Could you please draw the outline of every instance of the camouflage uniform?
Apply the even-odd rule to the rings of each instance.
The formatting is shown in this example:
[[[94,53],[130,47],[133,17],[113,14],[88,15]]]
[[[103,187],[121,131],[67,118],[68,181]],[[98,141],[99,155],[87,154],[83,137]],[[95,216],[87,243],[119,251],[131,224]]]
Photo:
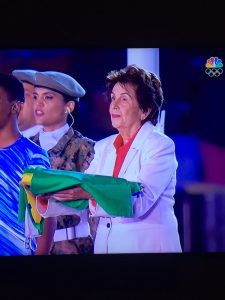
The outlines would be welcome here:
[[[88,168],[94,156],[94,141],[83,136],[77,131],[70,128],[62,137],[55,146],[51,149],[47,151],[50,159],[51,167],[54,169],[71,170],[83,172]],[[92,254],[94,249],[93,248],[93,241],[95,237],[97,224],[98,220],[93,218],[89,218],[90,229],[92,237],[76,238],[68,240],[53,242],[51,253],[52,255],[63,254],[82,254],[87,253]],[[79,223],[80,219],[79,215],[72,215],[68,216],[57,216],[57,229],[67,228],[75,226]],[[40,145],[39,138],[39,134],[38,134],[31,138],[36,144]]]

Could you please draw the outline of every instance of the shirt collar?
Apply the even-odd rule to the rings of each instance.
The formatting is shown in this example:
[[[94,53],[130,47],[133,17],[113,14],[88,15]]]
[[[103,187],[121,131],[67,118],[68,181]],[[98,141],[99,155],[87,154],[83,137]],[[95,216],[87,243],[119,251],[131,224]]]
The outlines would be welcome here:
[[[39,135],[39,139],[41,147],[45,149],[47,151],[55,146],[60,139],[69,129],[69,125],[66,123],[65,125],[53,131],[45,132],[42,128],[40,131]]]
[[[122,136],[121,135],[121,134],[118,135],[114,141],[114,143],[113,144],[117,152],[121,147],[122,147],[126,145],[126,146],[130,146],[133,141],[135,138],[137,134],[140,129],[140,127],[128,141],[125,145],[124,145]]]
[[[65,125],[53,131],[51,131],[45,132],[43,128],[40,130],[40,134],[43,135],[47,136],[45,137],[50,137],[56,139],[57,141],[68,131],[69,127],[70,126],[66,123]]]

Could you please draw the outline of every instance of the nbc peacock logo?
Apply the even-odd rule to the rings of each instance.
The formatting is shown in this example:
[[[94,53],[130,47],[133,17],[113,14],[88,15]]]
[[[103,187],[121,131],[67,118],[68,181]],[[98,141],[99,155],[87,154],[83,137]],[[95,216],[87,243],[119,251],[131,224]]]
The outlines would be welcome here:
[[[207,61],[205,65],[206,69],[205,72],[208,76],[213,77],[213,76],[217,77],[221,75],[223,72],[223,68],[222,70],[223,65],[222,60],[217,57],[210,57]]]

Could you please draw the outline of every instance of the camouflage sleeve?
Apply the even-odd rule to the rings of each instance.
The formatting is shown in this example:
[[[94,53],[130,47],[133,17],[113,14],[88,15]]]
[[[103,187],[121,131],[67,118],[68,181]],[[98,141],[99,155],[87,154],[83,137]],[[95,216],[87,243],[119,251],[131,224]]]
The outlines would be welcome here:
[[[92,236],[93,241],[95,240],[96,236],[97,229],[99,221],[100,218],[98,217],[93,217],[89,216],[88,221],[90,228],[91,238]]]
[[[80,172],[84,172],[89,166],[94,157],[94,143],[93,141],[88,139],[85,139],[80,141],[79,158],[78,156],[79,163],[78,163],[80,171]]]

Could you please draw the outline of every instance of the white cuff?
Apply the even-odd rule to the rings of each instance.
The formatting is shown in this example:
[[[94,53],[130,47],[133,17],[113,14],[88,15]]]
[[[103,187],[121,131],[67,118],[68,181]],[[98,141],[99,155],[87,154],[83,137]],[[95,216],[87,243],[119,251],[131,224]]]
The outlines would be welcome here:
[[[38,197],[36,197],[36,204],[37,210],[39,213],[43,218],[52,217],[56,217],[62,215],[73,215],[80,211],[73,208],[69,207],[62,204],[58,201],[57,201],[53,198],[49,198],[48,201],[46,210],[43,213],[42,204],[41,206]]]

